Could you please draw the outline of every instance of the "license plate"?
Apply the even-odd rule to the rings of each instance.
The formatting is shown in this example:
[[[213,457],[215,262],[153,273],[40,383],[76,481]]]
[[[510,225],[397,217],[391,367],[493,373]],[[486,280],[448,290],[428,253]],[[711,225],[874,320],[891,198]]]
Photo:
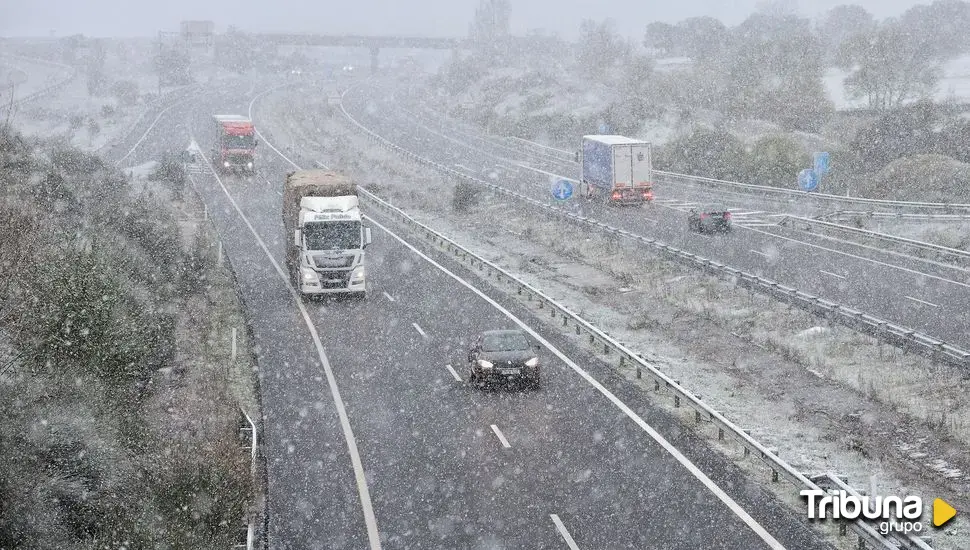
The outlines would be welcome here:
[[[519,368],[509,368],[507,369],[501,369],[502,374],[509,375],[517,375],[521,372]]]

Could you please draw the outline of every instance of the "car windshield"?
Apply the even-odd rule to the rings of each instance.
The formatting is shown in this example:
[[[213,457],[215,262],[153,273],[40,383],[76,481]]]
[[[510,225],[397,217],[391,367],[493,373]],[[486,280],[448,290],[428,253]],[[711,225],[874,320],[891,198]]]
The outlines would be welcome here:
[[[503,333],[499,334],[492,334],[486,335],[483,341],[483,350],[491,352],[494,351],[511,351],[526,350],[530,347],[527,339],[522,333]]]
[[[306,245],[308,250],[340,250],[361,248],[361,223],[357,221],[331,221],[329,222],[312,222],[305,224],[303,232]]]

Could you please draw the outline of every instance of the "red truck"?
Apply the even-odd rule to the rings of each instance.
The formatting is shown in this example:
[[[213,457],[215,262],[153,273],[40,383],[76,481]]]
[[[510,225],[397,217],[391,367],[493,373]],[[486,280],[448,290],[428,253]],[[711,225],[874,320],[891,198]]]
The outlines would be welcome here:
[[[249,118],[239,115],[213,115],[216,131],[216,135],[213,152],[213,161],[221,171],[226,172],[236,171],[255,172],[255,150],[257,143],[253,122]]]

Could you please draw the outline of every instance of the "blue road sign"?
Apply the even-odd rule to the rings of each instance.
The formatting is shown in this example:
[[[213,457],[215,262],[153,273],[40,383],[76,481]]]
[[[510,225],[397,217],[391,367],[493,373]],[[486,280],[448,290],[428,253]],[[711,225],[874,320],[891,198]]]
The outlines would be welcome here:
[[[558,200],[567,200],[573,195],[573,186],[571,182],[564,179],[560,179],[553,184],[552,189],[553,197]]]
[[[812,191],[816,189],[818,185],[818,176],[813,169],[803,169],[798,175],[798,185],[801,190],[806,191]]]
[[[830,171],[830,160],[828,152],[816,152],[814,155],[814,170],[817,176],[824,176]]]

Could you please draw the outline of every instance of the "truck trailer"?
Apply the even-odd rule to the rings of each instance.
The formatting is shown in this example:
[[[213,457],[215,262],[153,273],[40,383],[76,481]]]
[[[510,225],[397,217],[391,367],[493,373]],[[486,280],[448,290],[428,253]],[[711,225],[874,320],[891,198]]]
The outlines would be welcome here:
[[[255,173],[255,151],[257,143],[254,125],[250,118],[239,115],[213,115],[214,127],[213,162],[221,172],[232,172],[237,171]]]
[[[588,199],[601,200],[609,204],[619,205],[648,203],[653,200],[652,179],[652,160],[650,143],[618,135],[587,135],[582,137],[581,156],[581,190]]]
[[[286,175],[282,212],[287,247],[286,264],[298,292],[305,297],[332,294],[350,294],[363,299],[366,295],[365,249],[371,242],[371,229],[363,225],[356,184],[343,174],[322,169],[292,171]]]

